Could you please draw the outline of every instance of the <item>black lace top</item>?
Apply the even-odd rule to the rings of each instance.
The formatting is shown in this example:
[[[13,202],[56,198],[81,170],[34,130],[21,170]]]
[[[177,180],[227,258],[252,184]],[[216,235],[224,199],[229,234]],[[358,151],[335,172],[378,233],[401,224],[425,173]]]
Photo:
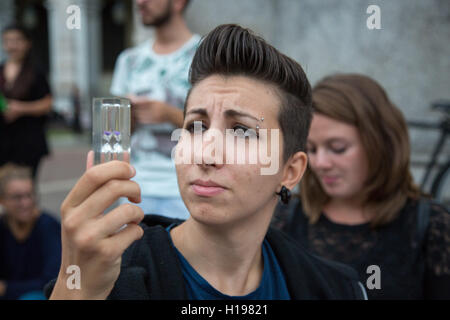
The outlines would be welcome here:
[[[351,225],[338,224],[329,220],[323,213],[315,225],[309,224],[308,219],[303,212],[301,204],[298,198],[294,198],[288,206],[280,204],[276,209],[272,225],[288,233],[302,245],[317,255],[333,260],[348,264],[357,270],[360,276],[361,283],[365,286],[369,299],[450,299],[450,215],[447,209],[433,202],[430,207],[428,225],[423,233],[418,226],[418,201],[409,200],[395,220],[388,225],[373,230],[369,224]]]

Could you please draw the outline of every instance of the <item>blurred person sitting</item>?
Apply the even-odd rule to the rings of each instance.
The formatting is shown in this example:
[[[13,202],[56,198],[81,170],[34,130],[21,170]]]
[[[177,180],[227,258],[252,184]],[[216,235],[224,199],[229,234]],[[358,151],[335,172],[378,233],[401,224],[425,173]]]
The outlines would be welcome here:
[[[406,123],[401,112],[389,99],[383,88],[373,80],[365,76],[356,74],[344,74],[326,77],[313,88],[313,118],[307,142],[308,168],[300,185],[300,196],[288,206],[278,204],[273,223],[314,253],[326,258],[347,264],[355,268],[366,285],[369,299],[450,299],[450,214],[444,207],[427,199],[414,183],[410,170],[410,147]],[[374,272],[379,272],[377,280]]]
[[[157,213],[164,216],[185,219],[189,217],[189,213],[182,200],[178,188],[174,163],[171,158],[171,152],[176,143],[171,140],[171,134],[173,130],[182,126],[183,120],[183,109],[187,93],[190,87],[188,79],[189,68],[200,38],[198,34],[192,34],[187,26],[183,16],[189,1],[185,0],[136,0],[142,23],[146,26],[155,28],[155,37],[136,47],[128,49],[121,53],[117,60],[110,92],[117,96],[127,96],[131,101],[132,127],[133,132],[131,142],[131,162],[137,171],[135,181],[139,183],[142,191],[142,201],[139,205],[147,213]]]
[[[58,274],[61,255],[60,224],[50,215],[39,210],[36,203],[32,178],[30,169],[12,164],[8,164],[0,168],[0,205],[4,208],[4,212],[0,217],[0,299],[44,299],[42,289],[47,282]]]
[[[32,46],[31,39],[26,29],[18,25],[12,25],[5,28],[2,33],[2,40],[3,48],[7,55],[7,60],[0,65],[0,93],[6,100],[6,109],[0,110],[0,166],[9,162],[31,167],[33,178],[36,177],[41,158],[49,153],[45,132],[45,115],[51,111],[52,100],[49,86],[44,74],[32,60],[30,51]]]

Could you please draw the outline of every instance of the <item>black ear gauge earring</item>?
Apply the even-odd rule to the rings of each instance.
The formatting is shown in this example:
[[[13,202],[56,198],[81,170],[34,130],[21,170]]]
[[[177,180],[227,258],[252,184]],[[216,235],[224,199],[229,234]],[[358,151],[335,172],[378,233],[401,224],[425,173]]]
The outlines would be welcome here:
[[[288,189],[284,186],[282,186],[280,192],[279,192],[275,194],[279,195],[281,200],[284,204],[288,204],[289,202],[291,197],[291,193],[289,189]]]

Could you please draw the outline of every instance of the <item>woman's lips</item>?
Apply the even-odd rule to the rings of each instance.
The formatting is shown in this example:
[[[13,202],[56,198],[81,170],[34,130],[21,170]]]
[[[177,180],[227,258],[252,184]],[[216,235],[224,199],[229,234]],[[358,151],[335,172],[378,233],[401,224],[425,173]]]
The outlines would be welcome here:
[[[194,192],[195,193],[200,196],[207,196],[207,197],[216,195],[221,193],[227,189],[216,183],[210,181],[206,181],[196,180],[191,185],[192,188]]]
[[[327,184],[328,185],[335,184],[338,179],[338,177],[323,176],[322,179],[323,183]]]
[[[193,190],[197,195],[202,196],[213,196],[218,194],[224,191],[225,189],[221,187],[209,187],[193,184],[192,187]]]

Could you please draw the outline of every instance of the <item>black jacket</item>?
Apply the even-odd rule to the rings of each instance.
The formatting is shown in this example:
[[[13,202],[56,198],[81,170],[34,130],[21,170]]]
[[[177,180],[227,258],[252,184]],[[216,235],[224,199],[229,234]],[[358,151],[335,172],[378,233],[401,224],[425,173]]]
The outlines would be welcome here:
[[[134,299],[138,300],[145,299],[181,300],[188,299],[180,264],[175,250],[171,245],[168,232],[164,229],[171,223],[179,223],[183,221],[170,219],[155,215],[145,216],[141,225],[144,229],[144,237],[132,244],[125,252],[122,259],[121,272],[108,298],[116,300]],[[291,299],[317,299],[321,300],[334,299],[364,299],[365,292],[358,280],[357,273],[349,267],[311,255],[283,233],[270,227],[266,237],[276,256],[283,272]],[[46,295],[50,296],[54,281],[46,289]]]

